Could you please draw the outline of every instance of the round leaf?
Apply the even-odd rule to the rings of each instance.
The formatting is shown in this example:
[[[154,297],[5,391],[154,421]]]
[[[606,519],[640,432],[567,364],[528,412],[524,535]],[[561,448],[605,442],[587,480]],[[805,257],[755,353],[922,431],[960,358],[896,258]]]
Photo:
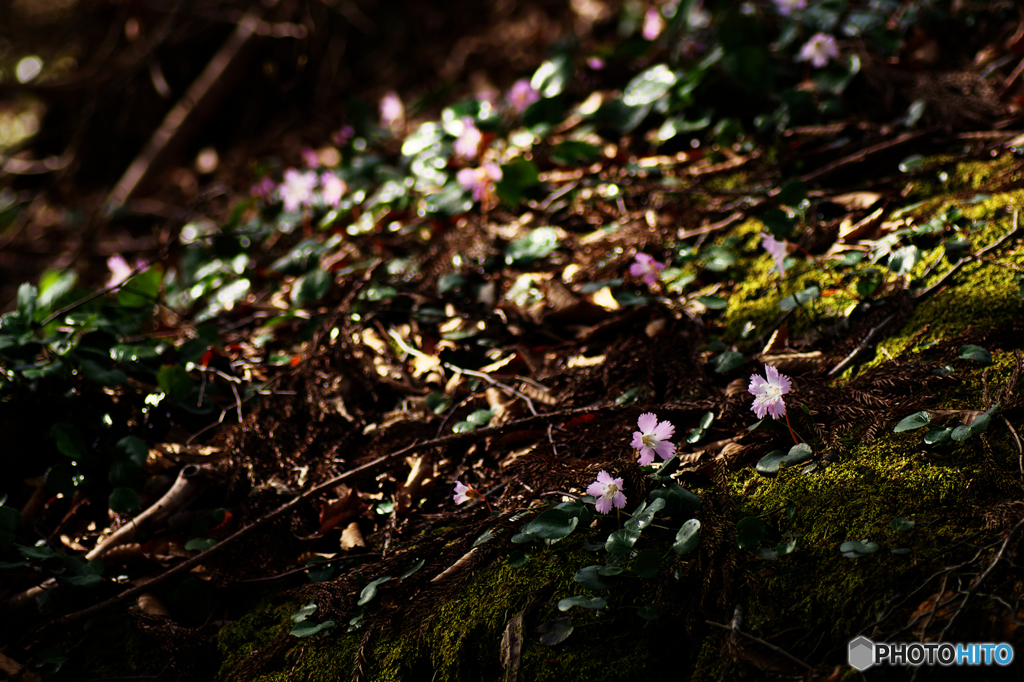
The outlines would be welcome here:
[[[645,620],[654,620],[660,617],[663,612],[661,608],[653,604],[645,605],[638,609],[638,615]]]
[[[523,531],[538,538],[555,541],[562,539],[572,533],[580,520],[576,517],[571,517],[562,509],[550,509],[542,513],[525,526]]]
[[[929,412],[925,411],[920,411],[902,419],[894,429],[895,434],[905,431],[919,428],[928,424],[931,418]]]
[[[991,352],[984,348],[974,345],[965,345],[960,348],[960,354],[958,358],[980,362],[983,364],[991,364],[992,360]]]
[[[763,521],[757,517],[746,517],[737,521],[737,544],[739,548],[753,550],[760,546],[765,534],[765,527]]]
[[[549,621],[538,626],[538,631],[542,633],[538,641],[547,646],[553,646],[562,642],[572,633],[573,629],[572,619],[568,618],[562,618]]]
[[[677,76],[666,64],[659,64],[645,70],[630,81],[624,90],[622,100],[627,106],[633,107],[651,104],[665,95],[668,91],[677,81]]]
[[[561,611],[566,611],[575,606],[579,606],[586,609],[595,610],[604,609],[607,605],[606,601],[601,598],[593,598],[581,595],[561,599],[558,603],[558,609]]]
[[[118,487],[113,490],[109,497],[109,508],[116,513],[127,513],[139,509],[141,505],[141,501],[134,489],[126,487]]]
[[[700,539],[699,537],[700,521],[696,519],[690,519],[684,523],[676,535],[672,548],[678,555],[684,555],[692,551],[698,547]]]
[[[651,578],[657,575],[661,565],[661,554],[653,549],[645,549],[639,552],[634,562],[632,570],[639,578]]]

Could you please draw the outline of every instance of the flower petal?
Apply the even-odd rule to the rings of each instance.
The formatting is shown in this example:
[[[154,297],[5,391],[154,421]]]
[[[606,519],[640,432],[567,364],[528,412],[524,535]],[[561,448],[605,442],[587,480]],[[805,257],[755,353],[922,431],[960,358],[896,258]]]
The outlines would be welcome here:
[[[638,420],[638,426],[642,434],[647,434],[652,432],[656,427],[658,423],[657,416],[653,413],[642,413]]]

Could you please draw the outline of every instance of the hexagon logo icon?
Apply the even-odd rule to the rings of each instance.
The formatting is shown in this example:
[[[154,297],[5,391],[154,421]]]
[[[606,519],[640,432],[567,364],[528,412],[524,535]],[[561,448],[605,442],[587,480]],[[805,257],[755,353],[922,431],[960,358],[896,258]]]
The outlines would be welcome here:
[[[849,642],[848,649],[848,662],[850,666],[859,671],[863,671],[873,665],[874,643],[869,639],[863,636],[859,636]]]

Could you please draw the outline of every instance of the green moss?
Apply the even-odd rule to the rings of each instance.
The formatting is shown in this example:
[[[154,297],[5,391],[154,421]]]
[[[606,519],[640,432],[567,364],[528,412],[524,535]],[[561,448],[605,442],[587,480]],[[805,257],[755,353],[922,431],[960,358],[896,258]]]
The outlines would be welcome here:
[[[290,617],[298,611],[302,604],[293,600],[282,602],[279,598],[263,600],[242,617],[217,632],[215,642],[222,661],[217,677],[220,680],[227,679],[232,671],[243,661],[266,644],[289,631],[293,625]]]

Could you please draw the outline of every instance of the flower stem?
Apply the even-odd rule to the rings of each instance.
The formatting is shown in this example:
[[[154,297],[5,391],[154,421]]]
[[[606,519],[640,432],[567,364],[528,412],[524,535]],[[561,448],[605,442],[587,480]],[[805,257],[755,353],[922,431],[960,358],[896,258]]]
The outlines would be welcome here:
[[[795,444],[799,445],[801,442],[798,438],[790,422],[788,412],[784,415],[786,420],[787,426],[792,437],[795,443]]]

